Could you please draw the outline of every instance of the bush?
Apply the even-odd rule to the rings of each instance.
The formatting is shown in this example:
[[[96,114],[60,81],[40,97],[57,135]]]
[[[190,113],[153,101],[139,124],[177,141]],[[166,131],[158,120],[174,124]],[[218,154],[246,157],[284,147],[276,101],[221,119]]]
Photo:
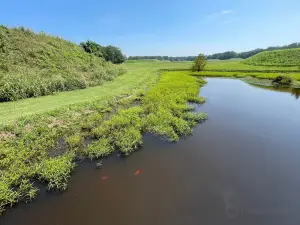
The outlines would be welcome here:
[[[199,55],[195,60],[193,65],[191,69],[192,71],[197,72],[204,70],[205,67],[207,62],[206,59],[206,58],[204,54],[199,54]]]
[[[291,85],[292,81],[292,78],[288,76],[287,76],[280,75],[276,77],[272,80],[273,84],[288,86]]]

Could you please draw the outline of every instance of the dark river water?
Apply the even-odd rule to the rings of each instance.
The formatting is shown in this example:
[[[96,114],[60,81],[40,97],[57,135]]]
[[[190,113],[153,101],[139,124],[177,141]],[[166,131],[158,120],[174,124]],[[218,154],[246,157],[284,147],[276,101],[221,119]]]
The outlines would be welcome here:
[[[292,93],[272,91],[251,86],[239,80],[211,78],[205,87],[201,89],[201,95],[207,97],[207,102],[196,110],[208,112],[209,118],[205,123],[197,126],[192,136],[183,139],[177,143],[167,143],[150,135],[145,136],[144,147],[129,157],[123,158],[112,156],[103,162],[103,169],[99,170],[95,169],[95,162],[84,162],[76,169],[69,183],[69,189],[62,194],[41,192],[40,196],[31,204],[21,204],[6,212],[0,221],[1,225],[146,225],[216,225],[221,224],[236,225],[300,225],[300,101]],[[135,175],[138,169],[140,174]]]

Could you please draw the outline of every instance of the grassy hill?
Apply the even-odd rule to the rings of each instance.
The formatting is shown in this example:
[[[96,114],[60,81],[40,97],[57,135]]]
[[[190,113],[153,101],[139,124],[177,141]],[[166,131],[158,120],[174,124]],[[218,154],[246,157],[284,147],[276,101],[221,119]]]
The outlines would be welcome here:
[[[18,99],[48,95],[58,92],[85,88],[102,84],[104,81],[113,79],[124,72],[123,67],[114,65],[108,62],[103,59],[84,52],[82,48],[75,44],[57,37],[50,36],[43,33],[38,34],[24,28],[14,28],[10,29],[0,25],[0,102],[17,100]]]
[[[253,56],[250,58],[244,61],[244,63],[252,65],[269,66],[300,66],[300,48],[295,48],[297,49],[278,50],[274,51],[269,51],[263,52]]]

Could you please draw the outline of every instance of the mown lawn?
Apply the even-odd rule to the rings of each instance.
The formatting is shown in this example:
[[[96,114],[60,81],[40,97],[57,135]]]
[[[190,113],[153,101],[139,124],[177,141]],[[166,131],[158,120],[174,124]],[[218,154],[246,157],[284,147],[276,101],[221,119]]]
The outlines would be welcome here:
[[[34,114],[41,113],[68,106],[70,105],[93,101],[96,100],[102,100],[104,101],[109,98],[129,91],[137,87],[148,80],[152,76],[159,74],[154,70],[150,70],[141,68],[137,70],[132,70],[110,82],[107,82],[100,86],[92,87],[85,89],[66,92],[62,92],[55,95],[27,99],[11,102],[0,103],[0,123],[7,123],[13,121],[19,117]]]

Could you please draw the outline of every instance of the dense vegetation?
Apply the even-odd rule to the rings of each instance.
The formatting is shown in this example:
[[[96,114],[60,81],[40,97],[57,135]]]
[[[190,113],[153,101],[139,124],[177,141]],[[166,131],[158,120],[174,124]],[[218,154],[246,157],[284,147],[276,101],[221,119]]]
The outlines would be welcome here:
[[[212,59],[225,60],[236,58],[246,59],[261,52],[268,51],[287,49],[300,48],[300,43],[295,42],[289,45],[281,46],[275,46],[264,49],[259,48],[254,50],[239,53],[232,51],[228,51],[221,53],[217,53],[210,55],[205,56],[208,60]],[[179,57],[159,56],[131,56],[127,58],[129,59],[127,60],[138,60],[153,59],[160,60],[179,61],[193,61],[198,57],[196,56],[187,56]]]
[[[84,50],[88,53],[94,54],[95,56],[102,57],[107,61],[109,61],[115,64],[120,64],[124,62],[125,61],[125,57],[122,52],[120,48],[113,46],[110,45],[105,47],[100,45],[95,42],[91,41],[86,41],[88,42],[81,42],[80,45]]]
[[[292,82],[292,78],[288,76],[278,75],[280,76],[275,77],[272,82],[273,82],[276,87],[276,85],[279,86],[277,85],[284,86],[290,86]]]
[[[205,114],[199,113],[195,114],[190,111],[194,108],[187,105],[188,101],[199,103],[204,103],[203,99],[198,96],[199,89],[205,82],[187,74],[183,75],[176,73],[166,73],[161,76],[150,76],[146,83],[138,85],[135,89],[129,90],[127,94],[108,99],[104,102],[98,100],[92,101],[43,114],[20,119],[15,123],[2,128],[0,134],[0,211],[4,210],[6,206],[11,206],[20,201],[29,201],[35,197],[38,191],[34,183],[38,181],[46,183],[48,188],[54,190],[66,190],[68,179],[77,159],[87,157],[94,159],[105,157],[116,149],[125,155],[129,154],[142,144],[142,132],[151,132],[171,141],[178,141],[180,135],[189,135],[196,124],[206,118]],[[148,90],[154,82],[158,83]]]
[[[24,28],[16,28],[10,29],[0,25],[0,102],[40,96],[48,95],[58,92],[84,88],[101,84],[105,81],[110,80],[125,72],[123,66],[116,66],[99,57],[84,52],[81,47],[68,41],[41,33],[38,34]]]
[[[299,66],[300,69],[300,48],[296,48],[298,49],[279,50],[262,52],[244,61],[244,63],[252,65],[274,66]]]

